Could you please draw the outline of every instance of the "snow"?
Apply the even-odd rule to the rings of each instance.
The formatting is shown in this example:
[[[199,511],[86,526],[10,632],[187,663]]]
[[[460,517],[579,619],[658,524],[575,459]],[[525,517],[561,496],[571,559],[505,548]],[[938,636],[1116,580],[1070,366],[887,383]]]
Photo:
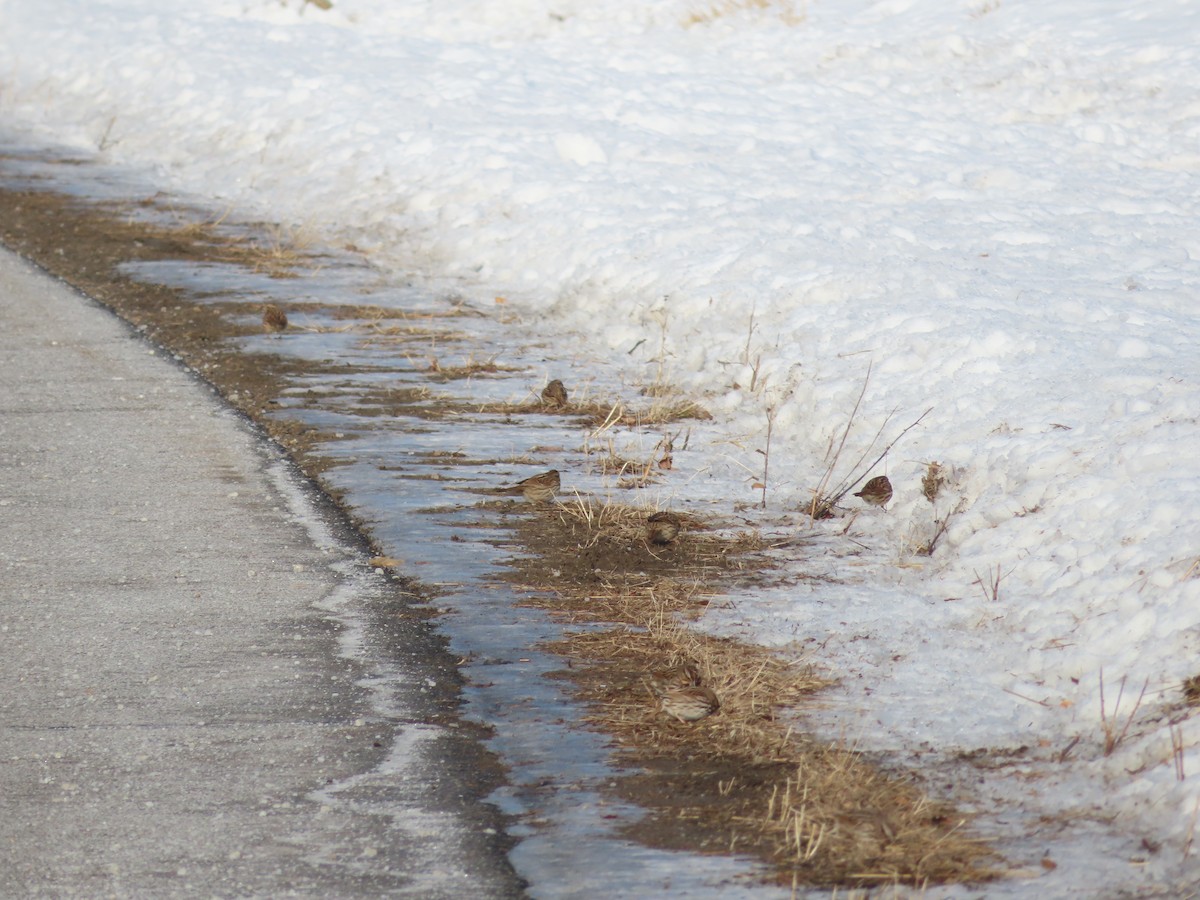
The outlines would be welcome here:
[[[1200,43],[1200,5],[1177,1],[1060,0],[739,3],[731,0],[645,0],[635,3],[336,0],[328,12],[295,0],[199,0],[171,7],[147,0],[0,0],[0,106],[6,118],[131,166],[153,167],[164,187],[360,247],[382,270],[452,280],[483,310],[503,296],[505,311],[581,347],[579,381],[596,354],[644,385],[663,373],[718,416],[710,441],[681,454],[664,499],[742,515],[775,532],[806,532],[805,506],[866,382],[866,391],[834,480],[844,477],[879,429],[885,442],[930,410],[881,465],[897,489],[888,511],[865,510],[848,525],[858,556],[821,553],[790,565],[836,578],[766,590],[714,612],[705,625],[779,647],[809,637],[821,664],[843,679],[826,718],[871,749],[1041,747],[1047,760],[1080,737],[1067,762],[1046,767],[1038,790],[1129,823],[1131,859],[1143,833],[1165,847],[1140,876],[1150,883],[1197,877],[1189,846],[1200,796],[1196,721],[1181,721],[1183,779],[1176,778],[1168,718],[1183,716],[1179,684],[1200,669],[1200,481],[1195,473],[1200,415]],[[1122,725],[1144,682],[1149,684],[1134,725],[1110,757],[1102,754],[1104,715]],[[931,506],[919,491],[926,463],[937,460],[951,473],[944,496]],[[769,415],[773,420],[767,511],[749,509],[755,500]],[[951,521],[931,558],[914,554],[945,515]]]

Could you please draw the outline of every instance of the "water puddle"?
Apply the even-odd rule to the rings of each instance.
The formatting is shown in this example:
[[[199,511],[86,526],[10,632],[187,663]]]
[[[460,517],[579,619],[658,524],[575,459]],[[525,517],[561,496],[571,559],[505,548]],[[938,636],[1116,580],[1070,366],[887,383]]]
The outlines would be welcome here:
[[[239,341],[246,352],[294,356],[304,360],[335,360],[343,370],[298,378],[270,415],[296,420],[312,431],[335,436],[314,449],[334,463],[323,475],[341,501],[364,526],[380,550],[437,596],[438,625],[461,662],[467,716],[493,730],[489,745],[510,769],[509,784],[490,799],[518,822],[511,834],[521,840],[511,854],[515,868],[532,883],[531,894],[551,896],[637,896],[670,888],[675,895],[764,896],[775,892],[756,883],[764,873],[748,860],[657,851],[620,838],[619,829],[643,813],[613,798],[617,776],[606,737],[581,726],[581,710],[561,680],[545,677],[566,667],[566,660],[537,648],[564,636],[564,627],[545,611],[522,604],[529,596],[506,585],[499,559],[518,550],[504,521],[510,517],[547,514],[520,499],[486,500],[471,492],[509,484],[547,468],[586,473],[590,465],[580,450],[580,426],[568,416],[469,411],[474,407],[531,403],[540,371],[570,376],[567,362],[514,354],[502,345],[511,336],[491,319],[453,313],[454,300],[437,300],[408,287],[364,286],[361,270],[333,265],[303,278],[303,290],[260,294],[254,279],[239,284],[237,270],[216,273],[159,263],[152,267],[130,266],[130,275],[223,298],[267,297],[274,302],[366,305],[407,313],[403,322],[420,322],[417,334],[390,335],[322,312],[292,313],[298,329],[281,336],[249,335]],[[502,360],[504,369],[441,382],[438,369],[472,366],[477,360]],[[603,490],[599,474],[571,477],[573,491]]]

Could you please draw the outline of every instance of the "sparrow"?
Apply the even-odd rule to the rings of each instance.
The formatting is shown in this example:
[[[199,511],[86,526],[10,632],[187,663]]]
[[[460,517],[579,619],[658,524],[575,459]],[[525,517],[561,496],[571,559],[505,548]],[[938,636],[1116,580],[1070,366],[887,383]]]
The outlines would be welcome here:
[[[288,327],[288,319],[284,311],[274,304],[266,304],[263,309],[262,322],[264,330],[269,333],[285,331]]]
[[[713,714],[720,708],[720,702],[716,694],[709,688],[701,686],[689,686],[669,689],[661,694],[660,701],[662,712],[682,722],[694,722]]]
[[[679,516],[668,511],[660,511],[649,516],[646,521],[646,537],[652,543],[658,545],[667,545],[676,539],[682,527],[682,522]]]
[[[568,394],[561,380],[556,379],[549,382],[541,393],[542,402],[547,406],[553,408],[560,408],[568,405]]]
[[[878,476],[867,481],[862,490],[854,493],[854,496],[860,497],[867,503],[874,506],[885,506],[893,496],[892,486],[887,476]]]
[[[701,676],[696,666],[690,663],[685,663],[671,668],[652,672],[647,680],[650,690],[657,696],[661,698],[670,690],[690,687],[697,687],[701,685]]]
[[[553,499],[561,484],[560,473],[556,470],[550,470],[523,480],[509,487],[500,489],[499,493],[508,494],[520,494],[526,499],[532,502],[545,502]]]

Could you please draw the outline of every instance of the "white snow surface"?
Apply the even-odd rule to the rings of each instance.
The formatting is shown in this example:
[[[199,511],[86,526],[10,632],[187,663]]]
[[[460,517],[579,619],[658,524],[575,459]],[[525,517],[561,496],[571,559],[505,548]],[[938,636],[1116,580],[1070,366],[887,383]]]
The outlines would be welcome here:
[[[835,581],[792,579],[710,613],[708,626],[775,646],[821,644],[814,658],[843,681],[828,719],[871,749],[1033,747],[1050,757],[1081,739],[1037,788],[1052,793],[1058,770],[1074,804],[1126,822],[1132,858],[1142,836],[1164,846],[1145,868],[1150,880],[1196,877],[1191,840],[1200,798],[1200,728],[1182,704],[1181,681],[1200,670],[1200,3],[1177,0],[882,0],[639,0],[387,0],[336,0],[329,11],[294,0],[0,0],[0,110],[4,117],[131,166],[152,167],[163,185],[359,247],[383,270],[452,279],[481,307],[504,306],[580,349],[651,381],[658,370],[714,412],[713,438],[681,455],[665,500],[702,502],[780,533],[848,534],[859,554],[797,555],[790,572],[827,575]],[[897,490],[891,507],[813,527],[802,513],[862,393],[833,482],[927,412],[870,474],[888,474]],[[952,476],[934,505],[921,496],[921,477],[934,459]],[[1105,719],[1119,733],[1146,682],[1139,712],[1111,756],[1102,754]],[[757,501],[769,417],[773,417],[765,513],[745,508]],[[914,552],[949,517],[932,557]]]

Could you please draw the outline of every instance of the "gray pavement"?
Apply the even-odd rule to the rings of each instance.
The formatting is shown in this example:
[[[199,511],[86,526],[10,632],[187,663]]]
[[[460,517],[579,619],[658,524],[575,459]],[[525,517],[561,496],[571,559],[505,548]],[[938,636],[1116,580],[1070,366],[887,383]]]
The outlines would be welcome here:
[[[505,856],[502,821],[481,799],[495,776],[470,729],[456,718],[455,673],[432,634],[402,614],[402,587],[370,571],[357,551],[259,437],[191,377],[94,304],[0,249],[0,896],[338,896],[505,897],[522,893]]]

